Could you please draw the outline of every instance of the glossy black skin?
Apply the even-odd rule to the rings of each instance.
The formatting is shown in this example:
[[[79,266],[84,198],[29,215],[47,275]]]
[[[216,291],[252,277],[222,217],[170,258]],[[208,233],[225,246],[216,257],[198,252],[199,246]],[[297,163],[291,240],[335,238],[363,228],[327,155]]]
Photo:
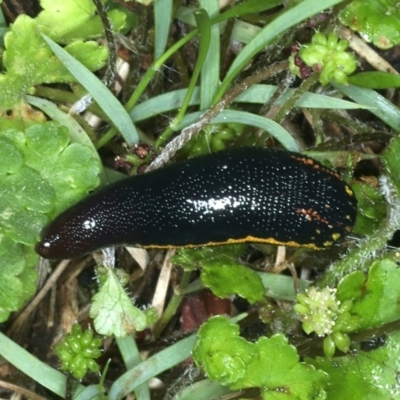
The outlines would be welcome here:
[[[353,226],[356,213],[356,201],[349,187],[335,174],[317,162],[296,153],[273,149],[262,149],[253,147],[228,150],[196,158],[145,174],[125,179],[92,194],[60,215],[42,231],[41,240],[36,246],[36,251],[43,257],[53,259],[73,258],[104,247],[127,244],[154,247],[195,246],[226,243],[230,240],[241,242],[248,241],[250,236],[260,241],[323,248],[333,241],[332,234],[339,234],[342,238]],[[315,210],[322,219],[309,218],[298,210]],[[308,164],[305,160],[311,160],[312,164]]]

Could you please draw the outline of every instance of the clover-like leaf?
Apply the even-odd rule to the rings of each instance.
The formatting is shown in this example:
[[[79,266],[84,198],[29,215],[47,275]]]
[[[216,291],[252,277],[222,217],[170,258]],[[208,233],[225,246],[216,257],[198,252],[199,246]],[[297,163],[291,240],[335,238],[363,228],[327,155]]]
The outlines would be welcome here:
[[[96,187],[99,183],[98,175],[100,170],[98,158],[89,147],[76,143],[69,145],[68,131],[53,121],[42,124],[32,125],[24,132],[13,129],[0,132],[0,174],[2,185],[0,193],[0,321],[4,321],[8,316],[10,311],[14,311],[21,307],[25,300],[34,293],[36,278],[34,267],[39,257],[33,252],[33,246],[38,239],[40,230],[56,214],[66,207],[71,205]]]
[[[213,291],[214,294],[220,297],[225,298],[236,294],[246,299],[251,303],[261,300],[265,293],[265,289],[259,275],[247,267],[241,265],[227,257],[220,257],[219,259],[205,263],[202,270],[201,278],[204,284]]]
[[[236,261],[243,252],[245,247],[242,245],[229,245],[227,246],[216,246],[193,249],[180,249],[174,257],[172,261],[186,269],[191,270],[197,267],[202,268],[201,278],[205,286],[211,289],[215,295],[224,298],[234,295],[238,295],[246,299],[251,303],[261,300],[265,293],[265,289],[259,275],[250,269],[240,264]]]
[[[104,28],[101,21],[100,16],[96,14],[96,9],[92,0],[80,0],[78,4],[75,0],[42,0],[41,5],[43,9],[36,18],[39,26],[45,27],[52,39],[63,44],[68,44],[78,40],[79,41],[91,39],[96,39],[104,35]],[[133,20],[124,9],[113,9],[106,12],[111,24],[113,32],[117,33],[131,27]]]
[[[246,369],[253,356],[254,350],[254,344],[248,342],[243,338],[239,336],[239,326],[235,324],[231,324],[225,317],[217,316],[209,319],[206,323],[202,325],[198,333],[198,339],[194,347],[193,354],[194,359],[199,366],[203,367],[210,379],[219,381],[221,384],[230,386],[246,375]]]
[[[370,269],[367,277],[360,271],[355,271],[344,278],[339,284],[337,296],[341,302],[349,301],[353,301],[350,311],[352,315],[358,316],[358,330],[366,329],[380,326],[386,323],[394,321],[400,318],[400,312],[398,306],[400,299],[400,294],[398,290],[398,282],[400,278],[400,271],[396,262],[390,259],[382,259],[373,263]]]
[[[328,374],[329,383],[326,388],[328,400],[359,399],[367,400],[384,399],[394,399],[398,398],[399,391],[398,376],[398,361],[400,358],[400,335],[397,331],[397,333],[386,336],[385,345],[376,349],[369,351],[365,351],[359,350],[355,353],[342,357],[335,357],[331,359],[324,358],[310,359],[306,359],[306,362],[314,365],[314,367],[324,371]]]
[[[33,125],[27,129],[24,137],[18,140],[19,149],[23,154],[26,161],[26,165],[35,170],[40,172],[40,176],[49,183],[56,197],[57,201],[53,202],[53,209],[49,216],[53,217],[69,206],[73,204],[86,195],[89,190],[93,190],[99,183],[99,176],[100,166],[97,157],[89,147],[76,143],[69,144],[68,130],[55,123],[50,123]],[[42,186],[37,189],[43,191]]]
[[[400,312],[398,305],[400,302],[400,293],[398,289],[398,283],[400,280],[400,270],[394,261],[388,259],[384,259],[379,261],[374,262],[369,271],[366,282],[362,285],[363,296],[355,301],[351,310],[352,314],[360,316],[360,329],[372,328],[400,319]]]
[[[299,361],[299,356],[295,348],[287,342],[287,339],[280,333],[269,338],[263,337],[256,342],[256,350],[255,355],[248,367],[246,376],[233,385],[231,389],[237,389],[245,387],[261,387],[263,399],[267,400],[280,399],[301,400],[318,399],[322,400],[326,398],[325,388],[327,375],[324,372],[316,370],[311,366]]]
[[[295,348],[289,344],[284,336],[280,334],[272,336],[271,338],[263,337],[254,343],[249,342],[239,336],[239,326],[230,323],[225,317],[218,316],[211,318],[199,329],[197,342],[194,347],[193,356],[197,364],[203,368],[210,379],[216,380],[234,390],[238,390],[246,388],[260,388],[263,399],[291,399],[296,400],[325,399],[325,384],[327,376],[324,372],[315,370],[312,366],[300,362]]]
[[[372,43],[381,49],[388,49],[396,45],[400,44],[400,13],[397,0],[372,0],[368,1],[356,0],[349,3],[342,11],[339,15],[342,22],[350,27],[354,30],[358,31],[363,38]]]
[[[38,260],[38,256],[29,248],[19,243],[16,243],[3,233],[0,233],[0,321],[5,321],[9,316],[10,312],[19,309],[23,304],[27,297],[33,294],[35,289],[36,273],[33,267]]]

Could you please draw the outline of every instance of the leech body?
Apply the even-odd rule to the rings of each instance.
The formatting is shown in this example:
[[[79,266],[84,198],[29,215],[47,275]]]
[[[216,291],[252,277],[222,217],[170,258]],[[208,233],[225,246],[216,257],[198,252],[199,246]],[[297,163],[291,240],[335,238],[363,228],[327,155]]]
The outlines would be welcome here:
[[[323,248],[344,237],[351,229],[355,221],[357,202],[351,189],[338,175],[311,158],[295,153],[273,149],[264,149],[251,147],[227,150],[177,163],[162,169],[122,180],[92,194],[62,213],[42,231],[41,240],[36,246],[36,251],[43,257],[53,259],[73,258],[107,246],[128,244],[146,247],[166,247],[199,246],[243,242],[256,242]]]

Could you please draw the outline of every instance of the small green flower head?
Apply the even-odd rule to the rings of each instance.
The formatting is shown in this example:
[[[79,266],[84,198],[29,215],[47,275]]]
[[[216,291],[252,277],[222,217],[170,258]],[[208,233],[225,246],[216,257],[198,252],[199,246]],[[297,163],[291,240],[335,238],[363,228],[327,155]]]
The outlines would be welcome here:
[[[66,336],[62,342],[55,346],[54,351],[61,361],[61,369],[70,373],[77,379],[82,379],[88,370],[95,372],[99,372],[99,365],[93,360],[100,356],[101,352],[100,348],[101,344],[101,339],[93,337],[93,331],[89,329],[83,332],[81,326],[78,324],[74,324],[71,333]]]
[[[328,357],[333,357],[336,347],[343,352],[348,352],[350,345],[350,338],[348,334],[357,331],[360,326],[360,318],[356,315],[351,314],[351,309],[353,305],[353,300],[346,300],[341,303],[336,296],[336,289],[326,288],[320,291],[313,287],[309,287],[304,294],[297,295],[298,304],[295,304],[294,309],[300,316],[302,323],[303,330],[308,334],[313,332],[320,337],[324,337],[323,344],[324,354]]]
[[[303,330],[308,334],[314,332],[320,337],[328,335],[332,333],[335,322],[339,313],[339,307],[340,303],[336,298],[336,289],[326,288],[320,291],[319,291],[314,287],[312,287],[307,289],[305,294],[299,294],[297,297],[298,304],[294,305],[294,309],[300,316],[302,323]]]
[[[313,37],[310,44],[302,46],[298,53],[300,58],[306,66],[310,67],[316,72],[320,72],[320,81],[324,86],[333,80],[340,84],[346,84],[348,75],[352,74],[357,69],[357,61],[354,54],[346,51],[349,44],[347,40],[340,40],[336,33],[332,32],[326,36],[320,32],[316,32]]]

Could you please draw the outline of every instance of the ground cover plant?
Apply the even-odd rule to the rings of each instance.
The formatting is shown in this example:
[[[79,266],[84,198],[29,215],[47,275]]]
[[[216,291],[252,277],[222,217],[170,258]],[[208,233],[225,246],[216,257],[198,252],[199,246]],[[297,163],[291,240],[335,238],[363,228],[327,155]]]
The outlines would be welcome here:
[[[0,355],[2,362],[0,392],[3,399],[16,392],[27,398],[112,399],[190,399],[245,398],[282,399],[394,399],[399,397],[399,247],[400,208],[399,193],[400,125],[398,59],[400,9],[395,1],[290,0],[182,1],[41,0],[37,8],[13,15],[6,0],[2,2],[0,95]],[[276,147],[305,154],[335,171],[353,190],[358,203],[356,223],[347,237],[325,250],[277,246],[270,243],[240,243],[200,248],[174,248],[172,236],[170,249],[118,247],[59,262],[41,259],[34,249],[42,228],[58,215],[97,188],[125,178],[197,156],[243,146]]]

